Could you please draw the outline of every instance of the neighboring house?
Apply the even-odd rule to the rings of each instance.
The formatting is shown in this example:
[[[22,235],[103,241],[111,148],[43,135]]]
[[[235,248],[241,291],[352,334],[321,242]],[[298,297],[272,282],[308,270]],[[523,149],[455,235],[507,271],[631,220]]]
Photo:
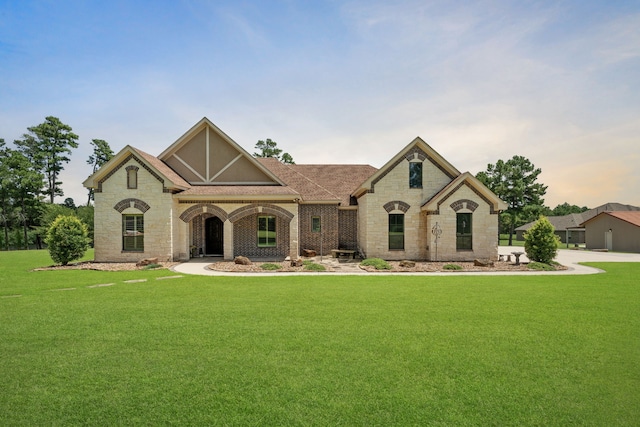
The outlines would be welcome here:
[[[288,165],[271,158],[254,158],[210,121],[205,117],[157,157],[127,146],[84,182],[85,187],[95,189],[95,261],[134,261],[155,256],[160,260],[185,260],[194,255],[216,255],[231,259],[240,255],[252,258],[297,258],[305,248],[328,254],[333,249],[353,250],[363,256],[390,259],[465,260],[497,258],[498,215],[507,205],[469,173],[461,173],[420,138],[415,139],[379,170],[367,165]]]
[[[640,253],[640,211],[614,211],[612,212],[603,212],[588,220],[581,224],[586,230],[586,249],[606,249],[611,251]]]
[[[562,243],[577,244],[584,244],[586,240],[585,230],[581,224],[603,212],[620,211],[640,211],[640,207],[618,203],[612,203],[610,202],[588,210],[581,213],[577,213],[560,216],[552,216],[546,217],[555,228],[555,233],[560,239]],[[515,229],[516,233],[516,240],[524,241],[524,233],[530,229],[535,223],[535,221],[521,226]]]

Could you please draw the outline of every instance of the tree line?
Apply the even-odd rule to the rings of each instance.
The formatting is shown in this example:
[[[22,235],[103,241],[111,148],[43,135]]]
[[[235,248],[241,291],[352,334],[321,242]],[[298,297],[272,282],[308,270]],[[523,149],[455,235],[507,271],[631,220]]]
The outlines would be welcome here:
[[[64,167],[70,160],[72,150],[78,147],[78,137],[69,125],[63,123],[56,117],[48,116],[43,123],[28,128],[21,138],[13,141],[14,149],[7,145],[4,139],[0,137],[0,219],[4,231],[0,235],[0,246],[3,250],[16,249],[28,249],[31,245],[41,248],[48,228],[58,215],[76,216],[87,226],[91,239],[93,232],[93,222],[92,191],[88,192],[86,206],[76,207],[73,199],[68,198],[61,204],[54,204],[55,196],[64,196],[60,174]],[[94,172],[115,155],[108,143],[101,139],[94,139],[90,142],[94,150],[87,160]]]

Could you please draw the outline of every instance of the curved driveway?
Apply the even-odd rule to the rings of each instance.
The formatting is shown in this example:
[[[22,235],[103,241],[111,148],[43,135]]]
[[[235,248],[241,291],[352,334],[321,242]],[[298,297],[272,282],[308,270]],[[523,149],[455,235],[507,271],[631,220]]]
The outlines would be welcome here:
[[[336,272],[329,273],[323,272],[316,273],[310,272],[301,272],[297,273],[291,272],[276,273],[272,272],[258,273],[245,273],[251,276],[265,276],[282,275],[286,276],[297,275],[329,274],[392,275],[475,275],[529,275],[533,274],[556,275],[565,275],[592,274],[601,272],[601,270],[578,264],[584,262],[640,262],[640,254],[608,252],[596,252],[581,250],[560,249],[556,260],[561,264],[567,266],[568,270],[549,272],[528,271],[516,272],[497,271],[493,272],[441,272],[423,273],[389,272],[366,273],[360,270],[356,264],[340,264],[341,270]],[[187,262],[174,266],[172,270],[185,274],[220,276],[237,276],[241,273],[212,271],[206,267],[213,262],[211,258],[195,258]],[[510,247],[504,246],[499,248],[499,254],[506,254],[516,251],[523,251],[523,247]],[[527,258],[524,254],[519,260],[527,262]]]

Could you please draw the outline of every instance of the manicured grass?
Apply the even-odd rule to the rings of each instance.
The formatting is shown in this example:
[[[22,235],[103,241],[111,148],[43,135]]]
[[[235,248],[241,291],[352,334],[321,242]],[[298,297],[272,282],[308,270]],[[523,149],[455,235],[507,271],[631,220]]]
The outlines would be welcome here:
[[[104,272],[82,271],[29,272],[32,267],[50,264],[45,252],[1,252],[0,263],[0,425],[129,425],[133,424],[268,425],[635,425],[640,417],[640,292],[637,280],[640,264],[598,264],[608,273],[588,276],[380,276],[198,277],[156,280],[176,274],[170,271]],[[124,281],[148,279],[131,284]]]

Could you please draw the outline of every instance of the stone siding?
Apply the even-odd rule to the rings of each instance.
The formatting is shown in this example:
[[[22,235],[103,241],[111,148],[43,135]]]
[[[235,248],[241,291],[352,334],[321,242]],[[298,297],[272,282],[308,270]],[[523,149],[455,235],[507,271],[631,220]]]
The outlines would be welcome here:
[[[435,236],[430,231],[427,235],[429,239],[429,261],[471,261],[475,259],[481,259],[498,260],[498,214],[491,214],[491,206],[475,194],[473,190],[464,184],[454,193],[444,200],[439,209],[439,214],[432,214],[428,216],[427,230],[431,230],[437,221],[442,233],[437,243],[437,256]],[[456,250],[456,213],[472,213],[472,250]],[[460,208],[459,201],[465,201],[468,207]],[[469,204],[466,200],[472,200],[477,207]]]
[[[426,217],[420,210],[422,202],[432,197],[450,182],[450,178],[439,168],[428,160],[423,161],[423,188],[409,188],[409,161],[402,160],[380,180],[376,183],[374,191],[366,194],[359,199],[359,245],[367,257],[377,257],[389,260],[414,259],[428,259],[428,238],[427,234],[428,226]],[[388,222],[390,213],[404,213],[404,250],[389,250],[388,239]]]
[[[127,166],[137,167],[141,166],[134,158],[130,158],[127,162],[102,183],[102,192],[95,192],[95,216],[94,220],[95,238],[95,260],[99,262],[132,262],[147,258],[156,258],[160,261],[172,261],[174,256],[171,237],[174,212],[172,194],[164,192],[163,183],[146,169],[142,167],[138,168],[137,188],[127,189]],[[143,214],[144,224],[144,251],[140,252],[128,251],[123,251],[122,216],[125,214]]]

